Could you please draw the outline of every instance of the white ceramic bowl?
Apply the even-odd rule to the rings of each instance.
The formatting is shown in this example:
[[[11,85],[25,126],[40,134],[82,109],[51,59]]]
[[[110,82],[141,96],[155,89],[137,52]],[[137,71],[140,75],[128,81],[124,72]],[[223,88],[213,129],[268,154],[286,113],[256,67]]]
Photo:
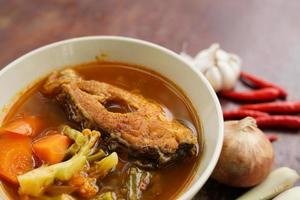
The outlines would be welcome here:
[[[93,36],[66,40],[48,45],[35,50],[23,56],[9,64],[4,69],[0,71],[0,91],[1,95],[0,102],[0,109],[10,104],[18,93],[27,87],[36,80],[48,74],[52,71],[67,65],[78,64],[93,60],[100,54],[104,54],[108,55],[107,60],[134,64],[143,66],[147,68],[155,71],[171,80],[183,90],[192,103],[198,115],[204,131],[205,148],[200,165],[195,172],[194,176],[190,184],[180,195],[179,199],[191,199],[201,188],[211,174],[219,157],[223,140],[223,119],[220,105],[216,95],[206,79],[199,72],[194,69],[177,54],[163,47],[147,42],[135,39],[111,36]],[[1,115],[5,116],[5,108]]]

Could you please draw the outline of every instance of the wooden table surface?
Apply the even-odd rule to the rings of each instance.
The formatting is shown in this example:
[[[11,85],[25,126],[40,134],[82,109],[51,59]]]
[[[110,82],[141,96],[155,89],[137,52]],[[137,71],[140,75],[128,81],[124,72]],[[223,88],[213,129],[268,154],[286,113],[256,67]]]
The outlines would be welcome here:
[[[219,42],[224,49],[239,54],[243,60],[243,69],[266,78],[288,89],[290,101],[300,99],[299,81],[300,77],[300,0],[254,0],[250,1],[226,0],[108,0],[53,0],[49,1],[37,0],[0,0],[0,69],[18,57],[31,50],[49,43],[69,38],[90,35],[120,35],[144,39],[161,45],[180,53],[184,45],[189,54],[194,54],[199,50],[207,47],[214,42]],[[288,166],[300,172],[300,136],[298,132],[273,131],[279,134],[280,138],[274,145],[276,154],[275,166]],[[233,199],[243,190],[228,188],[210,180],[194,199]]]

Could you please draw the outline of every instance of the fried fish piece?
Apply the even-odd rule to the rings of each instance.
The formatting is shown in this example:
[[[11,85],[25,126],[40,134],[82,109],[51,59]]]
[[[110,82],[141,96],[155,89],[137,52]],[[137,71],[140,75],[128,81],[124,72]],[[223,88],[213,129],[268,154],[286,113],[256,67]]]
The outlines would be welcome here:
[[[122,147],[128,151],[129,155],[138,158],[137,163],[141,166],[152,167],[160,167],[174,161],[187,156],[196,154],[197,138],[190,129],[173,119],[168,119],[165,114],[162,108],[159,104],[140,95],[135,94],[115,86],[102,82],[91,80],[83,80],[74,70],[68,69],[60,72],[55,72],[50,75],[44,86],[44,93],[55,98],[65,111],[69,119],[80,124],[82,128],[96,129],[104,132],[104,138],[111,149]],[[118,113],[109,111],[106,106],[111,102],[121,102],[126,104],[129,109],[124,113]]]

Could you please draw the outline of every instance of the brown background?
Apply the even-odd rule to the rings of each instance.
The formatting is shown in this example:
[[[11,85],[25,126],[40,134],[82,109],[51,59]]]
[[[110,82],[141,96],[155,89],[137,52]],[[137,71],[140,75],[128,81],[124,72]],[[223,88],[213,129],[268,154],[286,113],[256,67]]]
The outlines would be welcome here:
[[[189,53],[194,54],[199,50],[207,47],[214,42],[219,42],[226,50],[236,53],[242,57],[244,70],[260,75],[285,87],[290,94],[289,99],[294,100],[300,99],[299,81],[300,77],[300,1],[296,0],[213,0],[87,0],[56,0],[52,1],[40,0],[0,0],[0,69],[16,58],[33,49],[52,42],[69,38],[88,35],[117,35],[128,36],[147,40],[161,45],[180,53],[185,44]],[[275,166],[289,166],[300,172],[300,156],[299,152],[300,138],[299,132],[292,132],[276,131],[280,136],[280,140],[274,144],[276,155]],[[195,199],[235,199],[233,198],[243,190],[228,188],[213,181],[209,181]]]

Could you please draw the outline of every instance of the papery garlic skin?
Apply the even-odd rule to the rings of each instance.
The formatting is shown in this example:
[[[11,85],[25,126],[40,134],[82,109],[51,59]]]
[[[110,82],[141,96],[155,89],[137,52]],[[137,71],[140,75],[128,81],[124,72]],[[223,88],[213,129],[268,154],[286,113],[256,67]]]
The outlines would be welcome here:
[[[240,74],[241,64],[241,60],[238,56],[234,54],[228,53],[220,48],[220,44],[213,44],[207,49],[201,51],[196,55],[194,59],[186,53],[184,52],[181,53],[182,57],[189,63],[193,65],[196,69],[200,70],[208,80],[216,92],[223,90],[229,90],[233,88],[238,79]]]

